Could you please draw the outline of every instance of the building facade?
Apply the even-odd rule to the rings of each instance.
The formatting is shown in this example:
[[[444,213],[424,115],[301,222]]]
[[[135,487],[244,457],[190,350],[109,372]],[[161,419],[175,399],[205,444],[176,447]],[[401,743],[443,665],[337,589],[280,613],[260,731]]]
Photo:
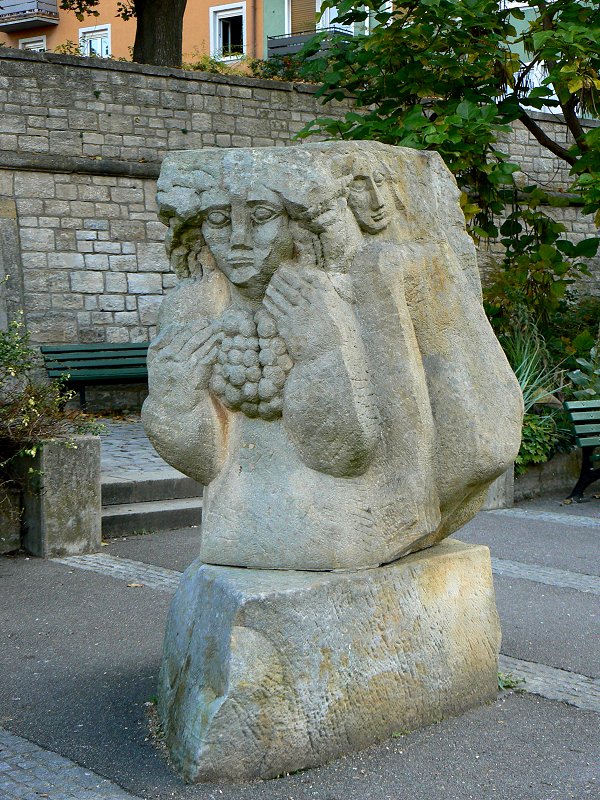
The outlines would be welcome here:
[[[267,38],[309,31],[335,24],[335,12],[327,9],[321,21],[316,21],[322,0],[188,0],[183,26],[183,63],[192,62],[197,55],[207,55],[226,60],[234,60],[242,56],[253,58],[265,58],[267,53]],[[125,21],[117,16],[118,0],[101,0],[97,9],[100,15],[87,17],[80,21],[73,14],[59,9],[59,0],[0,0],[0,43],[15,48],[40,51],[59,51],[75,52],[78,48],[82,55],[123,59],[130,59],[135,35],[136,19]]]

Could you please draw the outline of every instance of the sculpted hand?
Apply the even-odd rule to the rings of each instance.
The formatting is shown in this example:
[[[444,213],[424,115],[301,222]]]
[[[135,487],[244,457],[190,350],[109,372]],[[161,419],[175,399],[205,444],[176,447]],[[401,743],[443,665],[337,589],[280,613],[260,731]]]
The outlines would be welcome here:
[[[148,352],[148,367],[151,378],[150,387],[151,392],[171,390],[177,385],[182,394],[207,389],[213,365],[216,361],[217,343],[220,333],[207,319],[200,319],[192,325],[180,325],[174,324],[167,327],[151,345]]]
[[[268,312],[276,319],[279,332],[285,341],[292,359],[297,362],[314,359],[336,347],[343,339],[344,318],[348,316],[348,305],[337,293],[329,277],[321,271],[305,268],[300,270],[285,266],[279,269],[273,277],[267,289],[264,304]]]

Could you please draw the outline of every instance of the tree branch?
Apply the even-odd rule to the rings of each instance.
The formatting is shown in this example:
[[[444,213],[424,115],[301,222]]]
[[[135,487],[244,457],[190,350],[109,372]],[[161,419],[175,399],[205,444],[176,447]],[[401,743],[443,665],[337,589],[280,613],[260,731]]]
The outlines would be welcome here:
[[[526,111],[522,110],[519,117],[521,122],[533,135],[539,143],[555,155],[568,163],[572,166],[576,163],[577,159],[573,156],[564,148],[548,136],[538,124],[528,115]]]
[[[566,103],[560,103],[564,118],[567,125],[574,137],[579,148],[582,152],[586,152],[590,149],[585,140],[585,133],[577,116],[574,109],[577,103],[577,96],[571,95]]]

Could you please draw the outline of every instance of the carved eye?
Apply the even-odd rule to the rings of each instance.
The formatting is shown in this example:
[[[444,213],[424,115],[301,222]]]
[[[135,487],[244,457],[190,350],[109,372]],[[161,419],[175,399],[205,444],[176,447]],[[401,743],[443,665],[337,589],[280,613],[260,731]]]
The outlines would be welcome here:
[[[259,205],[254,208],[252,215],[252,218],[256,223],[263,224],[277,217],[280,213],[279,209],[265,205]]]
[[[365,191],[367,187],[367,183],[366,178],[362,177],[356,177],[352,182],[350,186],[351,191],[357,192],[361,192]]]
[[[381,186],[384,182],[384,176],[381,172],[377,171],[373,173],[373,179],[374,183],[378,186]]]
[[[218,210],[213,210],[207,214],[205,219],[211,226],[218,227],[222,227],[230,222],[230,217],[229,213],[224,211]]]

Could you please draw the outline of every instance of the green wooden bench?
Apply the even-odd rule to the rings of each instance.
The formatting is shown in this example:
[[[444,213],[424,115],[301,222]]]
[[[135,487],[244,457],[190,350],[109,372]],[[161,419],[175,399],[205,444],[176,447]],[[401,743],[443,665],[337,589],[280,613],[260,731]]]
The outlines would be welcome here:
[[[596,448],[600,448],[600,399],[595,400],[565,402],[564,407],[574,427],[576,444],[582,448],[582,465],[579,478],[568,499],[576,501],[581,500],[585,489],[592,483],[600,479],[600,468],[593,468],[594,462],[600,461],[600,450],[595,452]]]
[[[128,381],[147,381],[147,367],[146,362],[148,343],[119,343],[115,344],[77,344],[43,345],[40,349],[50,378],[65,378],[68,386],[79,390],[81,406],[86,407],[85,386],[91,384],[121,383]]]

